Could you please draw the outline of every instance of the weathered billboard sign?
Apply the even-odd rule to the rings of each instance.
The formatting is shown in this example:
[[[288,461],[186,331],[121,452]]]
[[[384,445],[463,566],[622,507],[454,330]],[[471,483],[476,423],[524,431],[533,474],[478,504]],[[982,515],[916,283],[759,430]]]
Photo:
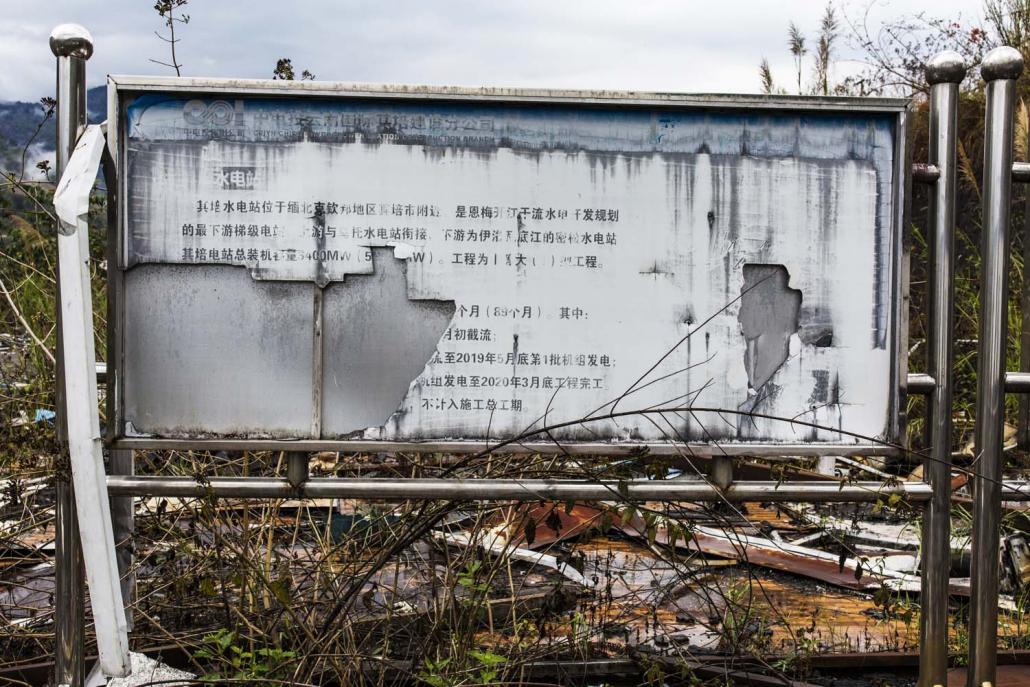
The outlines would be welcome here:
[[[112,144],[120,172],[120,218],[111,313],[116,437],[424,441],[500,439],[564,422],[544,439],[562,442],[693,442],[732,445],[792,442],[854,446],[898,437],[900,230],[904,102],[879,100],[703,98],[627,94],[396,88],[113,78],[111,110],[119,115]]]

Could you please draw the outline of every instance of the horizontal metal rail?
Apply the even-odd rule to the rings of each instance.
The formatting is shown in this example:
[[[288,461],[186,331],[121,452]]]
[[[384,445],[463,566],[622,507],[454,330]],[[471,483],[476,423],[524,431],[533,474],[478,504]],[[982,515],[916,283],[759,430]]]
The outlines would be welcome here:
[[[931,375],[923,373],[909,373],[907,377],[907,390],[909,394],[927,395],[933,393],[936,383]],[[1021,394],[1030,394],[1030,372],[1010,372],[1005,372],[1004,388],[1006,393]]]
[[[940,170],[936,165],[927,163],[916,163],[912,165],[912,180],[917,183],[925,184],[929,185],[936,184],[940,177]]]
[[[1030,163],[1026,162],[1013,162],[1012,171],[1012,181],[1020,183],[1026,183],[1030,182]]]
[[[296,488],[283,478],[214,477],[201,482],[191,477],[156,477],[113,475],[106,478],[111,496],[140,496],[246,498],[347,498],[377,500],[531,500],[724,501],[801,502],[818,503],[841,502],[875,502],[895,495],[912,502],[925,502],[931,495],[931,487],[923,482],[884,483],[880,482],[804,482],[736,481],[724,491],[702,481],[672,480],[640,480],[592,482],[579,480],[542,480],[413,478],[309,479]]]
[[[907,375],[907,390],[909,394],[913,394],[928,395],[932,393],[936,385],[936,381],[931,375],[923,373],[911,373]]]
[[[1030,501],[1030,482],[1022,481],[1007,480],[1002,482],[1002,499],[1005,501]]]
[[[926,163],[914,163],[911,168],[912,175],[911,177],[914,182],[927,185],[931,185],[936,184],[940,177],[940,170],[937,165]],[[1017,161],[1012,163],[1012,181],[1019,183],[1030,183],[1030,162]]]
[[[937,183],[940,177],[940,170],[937,165],[926,163],[914,163],[911,168],[912,175],[911,177],[914,182],[927,185],[932,185]],[[1012,163],[1012,181],[1019,183],[1030,183],[1030,162],[1017,161]]]
[[[1030,372],[1006,372],[1004,386],[1006,393],[1013,393],[1026,394],[1030,393]]]
[[[623,442],[619,443],[593,442],[558,444],[552,442],[526,441],[507,444],[499,452],[507,454],[540,454],[630,456],[642,453],[658,456],[684,456],[706,458],[724,455],[758,457],[768,460],[790,460],[794,457],[809,457],[826,455],[843,456],[892,456],[905,452],[898,447],[884,444],[788,443],[753,444],[728,441],[710,444],[674,442]],[[108,446],[113,449],[203,451],[281,451],[361,453],[387,452],[400,453],[438,452],[461,454],[471,454],[490,451],[497,441],[435,441],[419,442],[354,440],[274,439],[207,439],[187,440],[140,437],[114,439]]]

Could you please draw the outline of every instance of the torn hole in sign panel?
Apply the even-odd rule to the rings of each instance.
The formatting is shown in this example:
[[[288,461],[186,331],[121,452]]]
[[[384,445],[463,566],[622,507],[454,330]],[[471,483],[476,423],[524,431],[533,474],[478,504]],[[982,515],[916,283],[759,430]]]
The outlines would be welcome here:
[[[416,299],[409,295],[407,279],[407,261],[395,257],[394,248],[372,246],[373,273],[347,275],[343,282],[330,283],[324,291],[323,432],[324,437],[340,437],[386,425],[397,412],[409,389],[417,381],[450,323],[455,311],[454,300]]]
[[[790,338],[799,331],[802,291],[789,287],[789,273],[783,265],[765,264],[744,264],[743,269],[744,282],[738,319],[745,342],[744,360],[750,388],[757,390],[764,386],[788,358],[790,350]]]

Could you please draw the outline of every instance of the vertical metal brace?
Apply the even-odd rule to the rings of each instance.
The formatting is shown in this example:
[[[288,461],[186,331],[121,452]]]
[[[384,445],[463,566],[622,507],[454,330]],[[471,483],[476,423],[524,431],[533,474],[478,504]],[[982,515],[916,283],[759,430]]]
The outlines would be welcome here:
[[[726,455],[716,455],[711,459],[711,463],[709,471],[709,477],[712,484],[721,490],[725,490],[729,488],[733,481],[733,458]]]
[[[131,633],[134,619],[132,609],[135,598],[135,574],[133,570],[134,498],[130,496],[111,496],[110,502],[119,576],[121,582],[122,596],[124,601],[126,622]],[[109,452],[109,474],[114,475],[134,476],[133,450],[114,449]]]
[[[287,453],[287,481],[291,487],[302,493],[305,482],[309,480],[309,455],[305,452],[296,452],[292,451]]]
[[[324,309],[324,285],[314,285],[313,312],[312,389],[312,410],[311,433],[312,440],[321,438],[323,409],[323,366],[324,354],[323,331]]]
[[[55,539],[55,684],[77,686],[84,683],[83,637],[84,633],[84,577],[81,548],[74,496],[70,474],[56,477]],[[86,123],[85,63],[93,53],[92,37],[82,26],[64,23],[54,29],[49,40],[51,49],[57,59],[57,133],[56,168],[58,179],[63,174],[81,129]],[[66,413],[61,385],[62,373],[58,368],[58,427],[65,422]],[[59,432],[63,453],[67,452],[66,433]],[[57,360],[62,360],[62,342],[59,334]]]
[[[928,356],[929,372],[936,384],[928,397],[929,455],[924,461],[924,479],[932,486],[933,494],[926,507],[922,532],[920,655],[919,686],[924,687],[947,683],[947,642],[949,590],[952,414],[953,320],[954,288],[953,284],[956,171],[956,134],[959,84],[965,77],[967,68],[962,57],[954,51],[945,51],[935,56],[926,66],[926,78],[931,87],[929,109],[929,162],[937,171],[930,198],[929,267],[929,327]]]
[[[1007,282],[1013,146],[1013,116],[1016,80],[1023,71],[1023,59],[1019,51],[1010,47],[999,47],[989,52],[982,62],[981,75],[987,83],[984,156],[981,290],[975,440],[975,468],[972,543],[971,592],[968,687],[980,687],[985,683],[995,684],[996,677],[999,553],[1005,378],[1005,356],[1007,340]]]

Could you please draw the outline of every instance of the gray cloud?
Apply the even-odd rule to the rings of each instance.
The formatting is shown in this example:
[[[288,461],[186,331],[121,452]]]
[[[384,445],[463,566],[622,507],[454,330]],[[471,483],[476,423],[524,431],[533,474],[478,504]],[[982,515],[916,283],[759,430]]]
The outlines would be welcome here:
[[[757,66],[762,57],[768,57],[781,83],[791,84],[793,67],[785,42],[786,24],[792,19],[814,38],[824,3],[810,0],[712,2],[708,0],[534,0],[499,2],[483,0],[394,0],[390,2],[317,0],[225,2],[194,0],[187,9],[193,20],[181,30],[180,56],[184,75],[268,78],[278,57],[291,57],[297,67],[313,70],[320,80],[721,92],[753,92],[758,90]],[[46,42],[52,25],[66,20],[83,24],[95,35],[96,51],[88,69],[90,85],[102,84],[106,74],[169,74],[169,69],[150,62],[149,57],[168,61],[167,46],[152,33],[162,28],[149,0],[5,0],[0,30],[0,100],[33,100],[53,91],[53,59]],[[919,13],[979,20],[979,0],[879,0],[871,7],[872,18]],[[866,4],[847,6],[849,15],[860,16]]]

